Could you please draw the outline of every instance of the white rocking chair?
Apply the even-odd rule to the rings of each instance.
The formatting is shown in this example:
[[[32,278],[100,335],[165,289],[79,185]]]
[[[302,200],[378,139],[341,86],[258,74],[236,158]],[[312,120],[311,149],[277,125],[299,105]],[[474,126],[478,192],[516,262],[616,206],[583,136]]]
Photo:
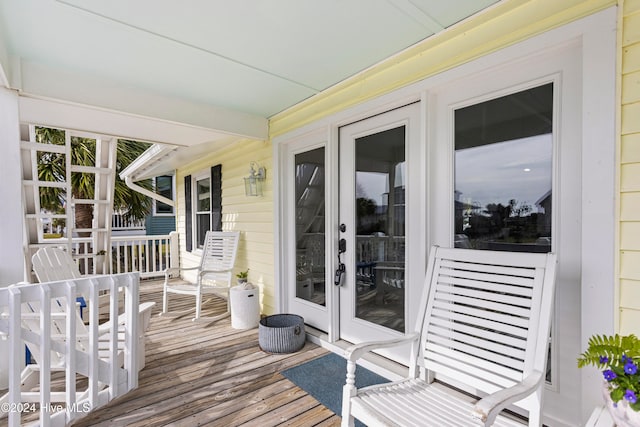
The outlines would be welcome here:
[[[169,293],[192,295],[196,297],[195,321],[201,317],[202,294],[215,294],[227,299],[227,309],[225,313],[207,320],[217,320],[230,315],[229,300],[229,293],[232,283],[232,274],[237,253],[240,232],[208,231],[205,236],[200,263],[197,267],[181,268],[169,268],[165,270],[165,276],[163,302],[163,314],[168,312],[168,297]],[[197,270],[197,279],[195,284],[180,282],[171,284],[170,280],[174,274],[190,270]]]
[[[506,426],[541,426],[541,410],[555,282],[556,254],[516,253],[433,247],[431,251],[424,287],[424,293],[415,333],[403,338],[387,342],[365,343],[353,346],[347,350],[347,375],[343,393],[342,426],[352,426],[355,418],[370,426]],[[411,342],[409,377],[400,381],[355,389],[355,362],[366,353],[377,348],[386,348]],[[511,405],[527,411],[528,420],[501,411]],[[455,391],[444,382],[459,389]],[[472,394],[461,393],[461,389]]]

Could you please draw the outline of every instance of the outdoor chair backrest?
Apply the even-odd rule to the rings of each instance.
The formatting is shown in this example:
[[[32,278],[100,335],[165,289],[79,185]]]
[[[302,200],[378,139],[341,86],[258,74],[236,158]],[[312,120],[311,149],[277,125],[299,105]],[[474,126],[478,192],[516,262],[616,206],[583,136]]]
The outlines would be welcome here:
[[[240,232],[207,231],[205,238],[200,266],[200,276],[211,281],[218,281],[223,282],[225,286],[230,286],[232,273],[235,263],[239,241]]]
[[[39,282],[46,282],[71,279],[80,278],[81,274],[77,265],[73,260],[72,256],[61,248],[52,246],[40,248],[32,257],[32,266]]]
[[[421,340],[422,362],[430,375],[447,377],[482,394],[490,394],[518,383],[533,371],[544,372],[546,360],[554,292],[556,258],[554,253],[543,254],[485,251],[461,249],[433,248],[437,253],[430,264],[425,285],[432,287],[426,296]],[[538,411],[540,408],[531,408],[529,400],[525,399],[517,404],[528,410]]]

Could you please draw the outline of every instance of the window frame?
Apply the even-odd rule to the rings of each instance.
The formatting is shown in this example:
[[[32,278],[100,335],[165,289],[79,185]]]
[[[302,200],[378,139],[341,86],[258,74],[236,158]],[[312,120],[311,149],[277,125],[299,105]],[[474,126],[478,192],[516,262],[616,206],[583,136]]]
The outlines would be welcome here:
[[[200,170],[194,174],[185,176],[185,232],[186,248],[187,252],[198,252],[202,250],[198,237],[198,215],[209,215],[209,223],[207,230],[222,231],[222,182],[221,165],[219,164],[206,169]],[[209,211],[198,211],[198,182],[209,179]]]
[[[173,206],[167,205],[154,199],[152,201],[152,216],[175,216],[175,207]],[[170,197],[164,196],[170,199],[176,201],[176,187],[175,174],[170,175],[164,175],[158,176],[153,178],[152,184],[155,192],[159,194],[158,189],[157,179],[166,177],[170,178],[171,186],[170,193],[171,191]],[[158,204],[166,206],[170,208],[170,212],[158,212]]]

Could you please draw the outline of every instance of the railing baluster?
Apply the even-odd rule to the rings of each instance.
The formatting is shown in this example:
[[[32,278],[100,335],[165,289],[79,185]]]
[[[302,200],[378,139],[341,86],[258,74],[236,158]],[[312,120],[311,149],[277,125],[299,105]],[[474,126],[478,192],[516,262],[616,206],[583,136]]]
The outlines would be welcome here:
[[[65,344],[67,361],[66,368],[66,376],[65,380],[66,388],[66,402],[69,407],[76,409],[76,381],[77,361],[75,349],[75,340],[68,339]],[[76,324],[77,316],[69,315],[76,312],[76,296],[77,294],[75,282],[67,282],[65,295],[66,303],[66,311],[68,314],[66,317],[66,337],[77,337],[77,331]]]
[[[14,286],[10,286],[8,290],[9,296],[8,304],[9,308],[9,322],[8,333],[10,342],[9,345],[10,350],[9,361],[9,403],[15,408],[21,401],[20,386],[21,388],[21,358],[23,354],[23,350],[20,330],[21,320],[21,294],[19,289]],[[18,427],[21,423],[21,415],[19,411],[10,411],[8,423],[9,427]]]
[[[41,412],[40,416],[41,426],[50,426],[50,414],[49,409],[51,406],[51,352],[46,350],[51,349],[51,293],[48,285],[44,284],[40,286],[40,341],[41,356],[40,371],[40,404]]]

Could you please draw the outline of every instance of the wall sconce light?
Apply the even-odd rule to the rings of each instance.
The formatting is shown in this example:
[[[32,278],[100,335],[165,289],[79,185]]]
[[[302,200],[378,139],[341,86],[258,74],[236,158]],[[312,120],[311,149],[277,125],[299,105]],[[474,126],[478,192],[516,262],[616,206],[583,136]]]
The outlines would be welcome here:
[[[259,166],[255,161],[250,162],[250,167],[249,176],[244,178],[245,186],[245,192],[246,196],[263,196],[263,190],[262,186],[264,181],[266,177],[266,171],[264,167]]]

